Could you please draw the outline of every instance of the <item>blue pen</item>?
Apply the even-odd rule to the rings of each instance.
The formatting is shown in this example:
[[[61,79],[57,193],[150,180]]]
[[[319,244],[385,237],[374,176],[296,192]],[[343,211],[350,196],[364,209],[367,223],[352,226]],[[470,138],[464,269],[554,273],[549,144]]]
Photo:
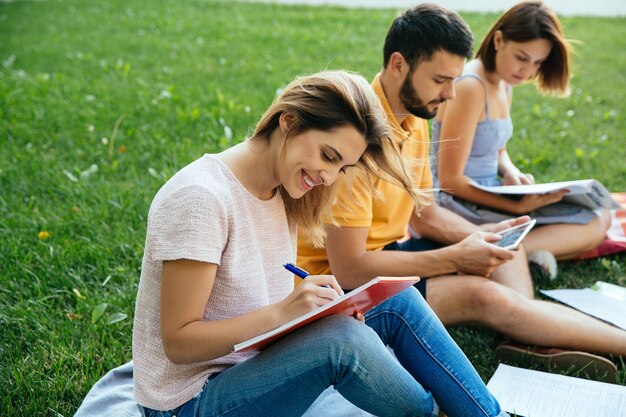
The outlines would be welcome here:
[[[287,270],[291,272],[295,275],[303,279],[310,275],[307,271],[291,263],[287,263],[283,265]],[[327,285],[322,285],[323,287],[328,288],[330,287]]]
[[[287,263],[283,265],[287,270],[291,272],[295,275],[303,279],[310,275],[308,272],[301,268],[291,263]]]

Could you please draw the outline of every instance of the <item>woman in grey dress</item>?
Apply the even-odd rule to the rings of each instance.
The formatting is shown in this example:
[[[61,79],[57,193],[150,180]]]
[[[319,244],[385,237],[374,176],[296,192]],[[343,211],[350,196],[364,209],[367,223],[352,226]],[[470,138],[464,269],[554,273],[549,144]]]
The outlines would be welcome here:
[[[507,152],[506,144],[513,134],[513,126],[510,115],[514,87],[527,81],[534,81],[541,92],[565,96],[569,93],[570,61],[568,56],[569,48],[557,16],[540,0],[518,3],[501,16],[484,39],[474,60],[467,64],[463,75],[456,82],[457,97],[441,107],[432,128],[433,161],[432,165],[437,186],[441,187],[439,203],[475,223],[495,222],[528,213],[535,218],[540,226],[531,231],[523,242],[531,258],[543,258],[539,263],[549,267],[556,267],[555,259],[569,259],[595,247],[604,239],[610,220],[608,212],[594,212],[584,208],[560,202],[566,191],[537,195],[527,195],[517,201],[480,190],[470,185],[471,181],[490,186],[535,183],[532,174],[521,172],[513,163]]]

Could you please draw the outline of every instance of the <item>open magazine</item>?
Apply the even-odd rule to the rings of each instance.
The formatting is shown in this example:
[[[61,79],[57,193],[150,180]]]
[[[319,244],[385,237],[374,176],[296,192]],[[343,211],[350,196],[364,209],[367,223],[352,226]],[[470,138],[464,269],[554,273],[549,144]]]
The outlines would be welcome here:
[[[234,346],[233,352],[248,351],[256,351],[260,350],[295,330],[305,325],[324,317],[334,314],[354,315],[356,313],[365,313],[387,299],[418,282],[419,277],[376,277],[367,283],[332,301],[271,331],[265,333]]]
[[[495,194],[508,195],[543,194],[565,189],[569,190],[568,194],[564,196],[562,202],[583,206],[592,210],[601,208],[610,209],[619,209],[620,205],[614,200],[606,188],[599,182],[593,179],[580,180],[524,185],[488,186],[480,185],[472,181],[470,184],[474,187]]]

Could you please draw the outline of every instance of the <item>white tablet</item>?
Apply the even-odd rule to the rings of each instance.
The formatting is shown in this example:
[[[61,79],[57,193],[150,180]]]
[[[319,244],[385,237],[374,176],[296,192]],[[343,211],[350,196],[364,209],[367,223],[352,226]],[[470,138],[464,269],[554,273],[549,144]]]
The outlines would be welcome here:
[[[535,219],[529,220],[529,222],[506,229],[495,233],[502,237],[500,241],[493,243],[496,245],[502,247],[506,249],[513,249],[517,248],[523,239],[536,223]]]

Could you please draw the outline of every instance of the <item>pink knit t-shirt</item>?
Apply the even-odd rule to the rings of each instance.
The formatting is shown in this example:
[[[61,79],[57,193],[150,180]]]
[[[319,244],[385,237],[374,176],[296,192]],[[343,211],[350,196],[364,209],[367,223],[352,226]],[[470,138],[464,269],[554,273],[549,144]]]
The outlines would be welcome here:
[[[269,200],[260,200],[248,192],[224,163],[211,155],[206,155],[180,170],[159,190],[150,207],[142,269],[136,304],[133,335],[134,395],[138,404],[157,410],[170,410],[188,401],[201,390],[208,377],[254,355],[249,352],[230,354],[220,358],[200,363],[177,365],[168,360],[164,352],[160,329],[160,289],[162,264],[165,260],[188,259],[217,264],[217,273],[211,294],[207,301],[203,319],[208,321],[231,318],[282,300],[293,290],[293,276],[281,266],[286,262],[294,262],[296,253],[296,230],[294,222],[287,219],[282,198],[279,193]]]

